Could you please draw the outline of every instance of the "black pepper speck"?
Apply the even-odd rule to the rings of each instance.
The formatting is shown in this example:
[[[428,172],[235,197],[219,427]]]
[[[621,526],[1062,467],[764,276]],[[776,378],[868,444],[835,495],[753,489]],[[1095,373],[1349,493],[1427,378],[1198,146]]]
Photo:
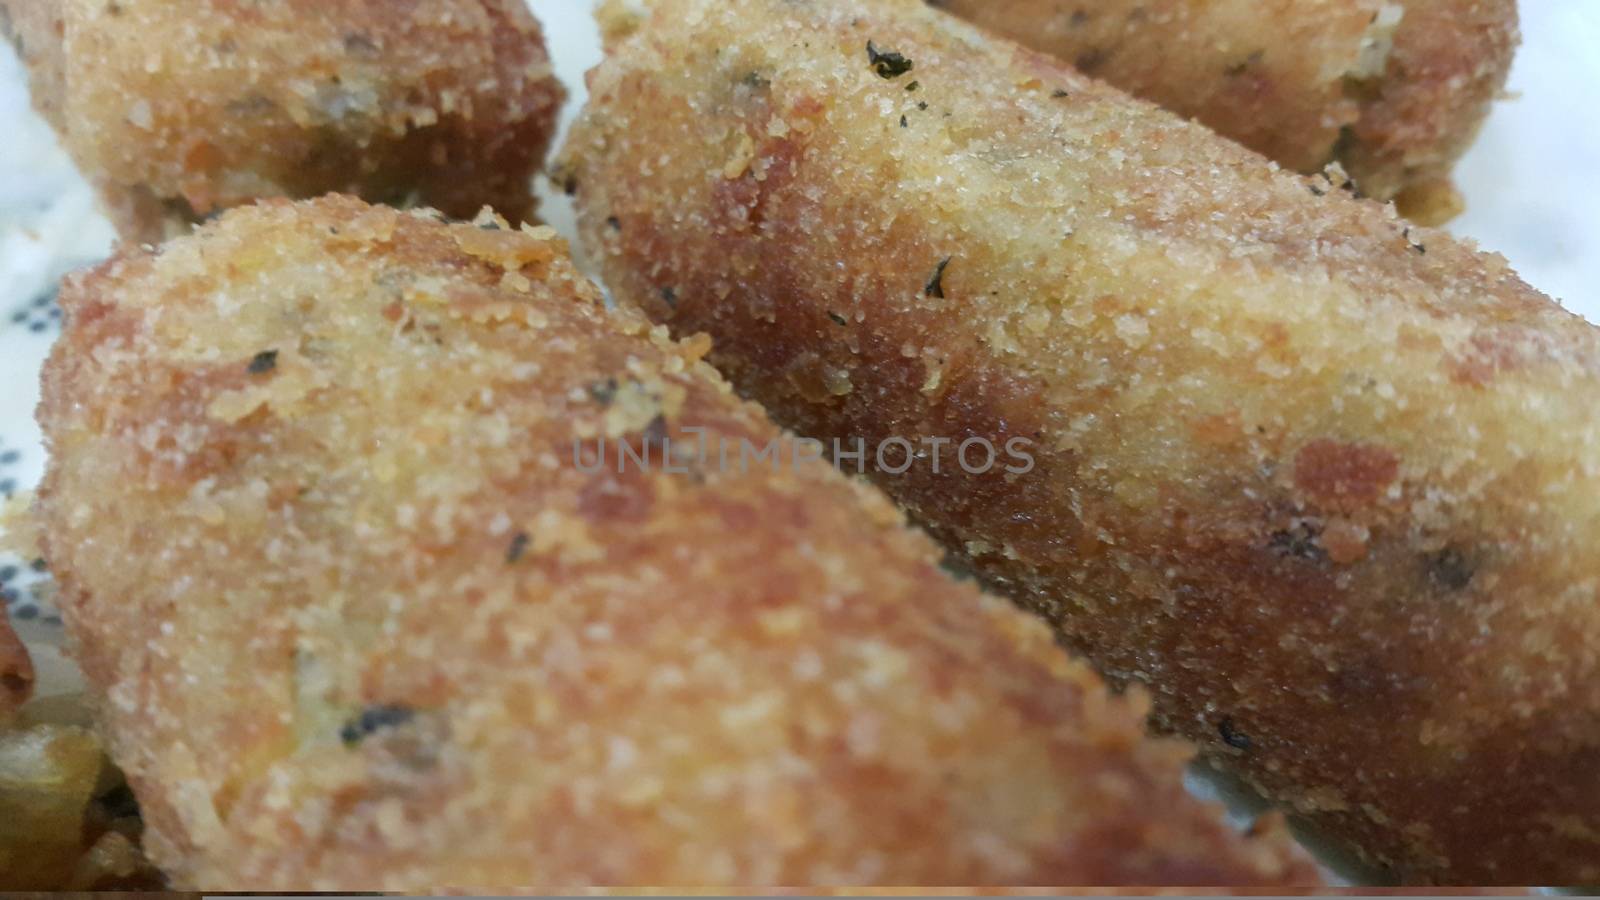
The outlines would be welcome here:
[[[884,79],[894,79],[914,69],[914,62],[900,53],[893,51],[880,51],[870,39],[867,45],[867,51],[870,63],[875,72]]]
[[[518,562],[525,554],[530,542],[530,536],[525,532],[518,532],[513,538],[506,552],[506,563],[511,564]]]
[[[942,281],[945,271],[953,258],[947,256],[939,262],[932,276],[926,284],[924,290],[925,296],[940,298],[945,297]]]
[[[608,378],[603,381],[591,384],[588,389],[590,396],[598,403],[603,406],[609,405],[614,399],[619,388],[619,384],[616,378]]]
[[[410,721],[415,715],[414,709],[404,706],[391,704],[370,706],[362,710],[360,714],[344,723],[340,730],[340,739],[348,746],[353,746],[377,731],[398,726]]]
[[[1238,731],[1231,717],[1223,717],[1218,724],[1219,735],[1228,746],[1241,750],[1250,750],[1253,741],[1246,735]]]
[[[247,366],[247,372],[252,375],[258,375],[270,372],[276,368],[279,351],[275,349],[260,352],[255,355]]]
[[[1428,576],[1436,586],[1449,591],[1459,591],[1464,589],[1471,583],[1476,569],[1463,553],[1456,548],[1450,547],[1430,556],[1427,561]]]

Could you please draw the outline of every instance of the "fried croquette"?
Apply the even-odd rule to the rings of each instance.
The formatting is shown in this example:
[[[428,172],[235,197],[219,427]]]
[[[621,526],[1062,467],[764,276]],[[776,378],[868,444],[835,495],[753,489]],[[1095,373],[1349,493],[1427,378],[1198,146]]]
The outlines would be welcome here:
[[[1203,123],[1290,168],[1311,174],[1338,162],[1365,195],[1384,200],[1397,199],[1405,215],[1435,225],[1460,211],[1460,199],[1449,179],[1454,163],[1465,152],[1504,87],[1518,39],[1516,0],[1175,0],[1097,0],[1067,5],[1051,0],[928,0],[932,4],[999,34],[1058,57],[1088,74]]]
[[[1403,214],[1420,224],[1439,225],[1457,215],[1465,205],[1451,178],[1452,169],[1471,144],[1505,85],[1520,36],[1515,0],[1221,0],[1096,0],[1067,7],[1051,0],[928,0],[929,5],[951,12],[997,34],[1061,58],[1088,74],[1200,122],[1288,167],[1311,175],[1329,169],[1367,197],[1396,202]],[[653,0],[604,0],[599,19],[608,44],[620,41],[643,21]]]
[[[913,2],[661,0],[653,18],[591,74],[590,99],[558,167],[577,195],[581,230],[616,297],[684,335],[705,332],[716,342],[710,361],[785,427],[849,450],[897,439],[945,456],[945,468],[869,465],[881,485],[989,586],[1044,614],[1117,685],[1149,685],[1159,728],[1197,740],[1212,758],[1409,882],[1520,884],[1600,880],[1600,615],[1596,615],[1600,345],[1594,328],[1520,281],[1504,261],[1340,191],[1327,178],[1292,176],[1235,144],[1034,53]],[[1034,464],[1026,474],[954,464],[956,449],[980,437],[992,447],[1023,441]]]
[[[223,0],[172,3],[159,0],[0,0],[0,15],[30,73],[33,100],[93,186],[123,239],[156,243],[223,209],[265,197],[311,197],[336,189],[382,202],[419,202],[468,219],[487,203],[514,221],[533,217],[532,176],[543,163],[564,92],[552,73],[538,24],[520,0],[411,0],[397,5],[369,0],[268,0],[244,4]]]
[[[1281,884],[1316,879],[1282,833],[1243,838],[1182,789],[1183,746],[1144,737],[1142,701],[1113,695],[1033,618],[942,573],[937,552],[884,497],[793,443],[703,364],[704,338],[676,344],[636,313],[610,314],[549,229],[510,230],[490,217],[458,226],[345,198],[243,208],[157,251],[131,250],[63,286],[68,327],[47,364],[40,416],[52,458],[37,505],[64,612],[114,750],[146,813],[149,852],[179,886],[237,890],[496,888],[606,885]]]

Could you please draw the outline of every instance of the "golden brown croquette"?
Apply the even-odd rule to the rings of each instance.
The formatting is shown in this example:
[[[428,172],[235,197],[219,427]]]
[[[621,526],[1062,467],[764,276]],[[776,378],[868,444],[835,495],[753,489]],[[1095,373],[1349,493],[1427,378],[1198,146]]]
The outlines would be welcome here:
[[[92,184],[123,239],[156,243],[223,209],[265,197],[312,197],[334,189],[389,203],[421,202],[466,219],[488,204],[515,221],[533,217],[532,176],[542,164],[564,93],[552,73],[538,24],[520,0],[265,0],[243,3],[233,0],[0,0],[0,15],[29,70],[34,101]]]
[[[1448,219],[1461,207],[1449,175],[1504,87],[1518,39],[1516,0],[1098,0],[1064,4],[1056,0],[928,0],[933,5],[1028,46],[1057,56],[1090,75],[1198,121],[1290,168],[1311,174],[1338,162],[1368,197],[1399,200],[1402,212],[1429,225]]]
[[[1520,281],[1503,260],[1346,195],[1325,177],[1296,177],[1212,133],[914,1],[660,0],[656,16],[591,74],[591,99],[560,165],[576,188],[582,230],[617,297],[683,334],[710,333],[711,358],[736,387],[798,433],[829,441],[945,440],[945,471],[878,472],[879,482],[988,584],[1043,614],[1118,685],[1147,684],[1155,693],[1155,722],[1201,743],[1209,755],[1410,881],[1576,884],[1600,879],[1600,625],[1594,545],[1600,534],[1600,344],[1594,328]],[[968,473],[953,460],[970,438],[1031,445],[1032,471]]]
[[[1403,215],[1421,224],[1440,225],[1461,211],[1464,201],[1449,177],[1456,161],[1467,150],[1504,87],[1520,36],[1515,0],[1093,0],[1065,5],[1055,0],[928,0],[930,5],[963,17],[994,33],[1067,61],[1087,74],[1202,123],[1292,169],[1313,175],[1328,169],[1368,197],[1395,201]],[[605,0],[598,14],[607,45],[620,41],[643,21],[653,0]]]

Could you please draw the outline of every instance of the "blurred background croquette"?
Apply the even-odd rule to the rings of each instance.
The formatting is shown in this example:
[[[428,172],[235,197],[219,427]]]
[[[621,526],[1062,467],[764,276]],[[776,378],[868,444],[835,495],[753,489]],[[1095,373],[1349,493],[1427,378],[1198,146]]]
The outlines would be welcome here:
[[[0,19],[29,71],[34,104],[54,127],[62,143],[100,195],[103,208],[125,240],[157,243],[226,208],[266,197],[304,198],[340,190],[377,202],[426,205],[463,219],[489,205],[513,221],[532,219],[536,207],[531,183],[550,143],[564,91],[553,75],[539,25],[521,0],[269,0],[242,4],[225,0],[0,0]]]

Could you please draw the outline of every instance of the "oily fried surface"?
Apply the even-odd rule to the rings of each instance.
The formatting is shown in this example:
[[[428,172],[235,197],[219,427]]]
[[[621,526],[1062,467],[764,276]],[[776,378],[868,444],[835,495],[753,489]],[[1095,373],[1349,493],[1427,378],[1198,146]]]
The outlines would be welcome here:
[[[715,452],[663,468],[662,451],[741,442],[762,448],[780,432],[701,363],[705,339],[675,345],[636,314],[607,314],[550,231],[488,230],[336,198],[241,209],[156,253],[128,252],[64,287],[69,326],[47,365],[41,417],[52,457],[39,502],[47,552],[114,750],[145,808],[151,856],[180,884],[210,889],[393,889],[613,885],[1303,883],[1315,877],[1280,835],[1241,839],[1181,788],[1182,749],[1142,736],[1143,703],[1114,697],[1029,617],[942,574],[931,542],[906,528],[887,499],[821,463],[723,467]],[[658,459],[648,473],[622,457],[617,442]],[[613,442],[598,472],[593,443],[603,437]]]
[[[29,68],[34,101],[101,196],[122,237],[154,243],[221,209],[269,196],[307,197],[338,189],[385,202],[418,201],[469,218],[487,203],[514,220],[532,217],[531,179],[551,140],[563,91],[553,76],[538,25],[520,0],[268,0],[264,2],[132,0],[0,0],[0,19],[9,14],[13,39]]]
[[[1322,177],[1296,178],[1213,134],[916,3],[662,0],[657,15],[592,75],[591,102],[559,164],[577,193],[581,226],[616,295],[684,334],[711,333],[716,366],[782,423],[814,438],[1031,440],[1037,465],[1025,477],[918,468],[880,483],[994,587],[1040,611],[1117,682],[1152,686],[1157,720],[1407,879],[1467,883],[1578,883],[1600,875],[1600,615],[1596,615],[1600,345],[1594,329],[1521,282],[1502,260],[1345,195]]]
[[[1100,0],[1071,4],[1048,0],[929,0],[931,4],[1033,48],[1053,54],[1090,75],[1199,121],[1288,167],[1313,174],[1331,162],[1342,162],[1366,195],[1386,200],[1399,196],[1407,214],[1438,220],[1453,214],[1454,208],[1428,210],[1429,200],[1451,193],[1449,171],[1472,139],[1505,82],[1518,38],[1515,0]]]

